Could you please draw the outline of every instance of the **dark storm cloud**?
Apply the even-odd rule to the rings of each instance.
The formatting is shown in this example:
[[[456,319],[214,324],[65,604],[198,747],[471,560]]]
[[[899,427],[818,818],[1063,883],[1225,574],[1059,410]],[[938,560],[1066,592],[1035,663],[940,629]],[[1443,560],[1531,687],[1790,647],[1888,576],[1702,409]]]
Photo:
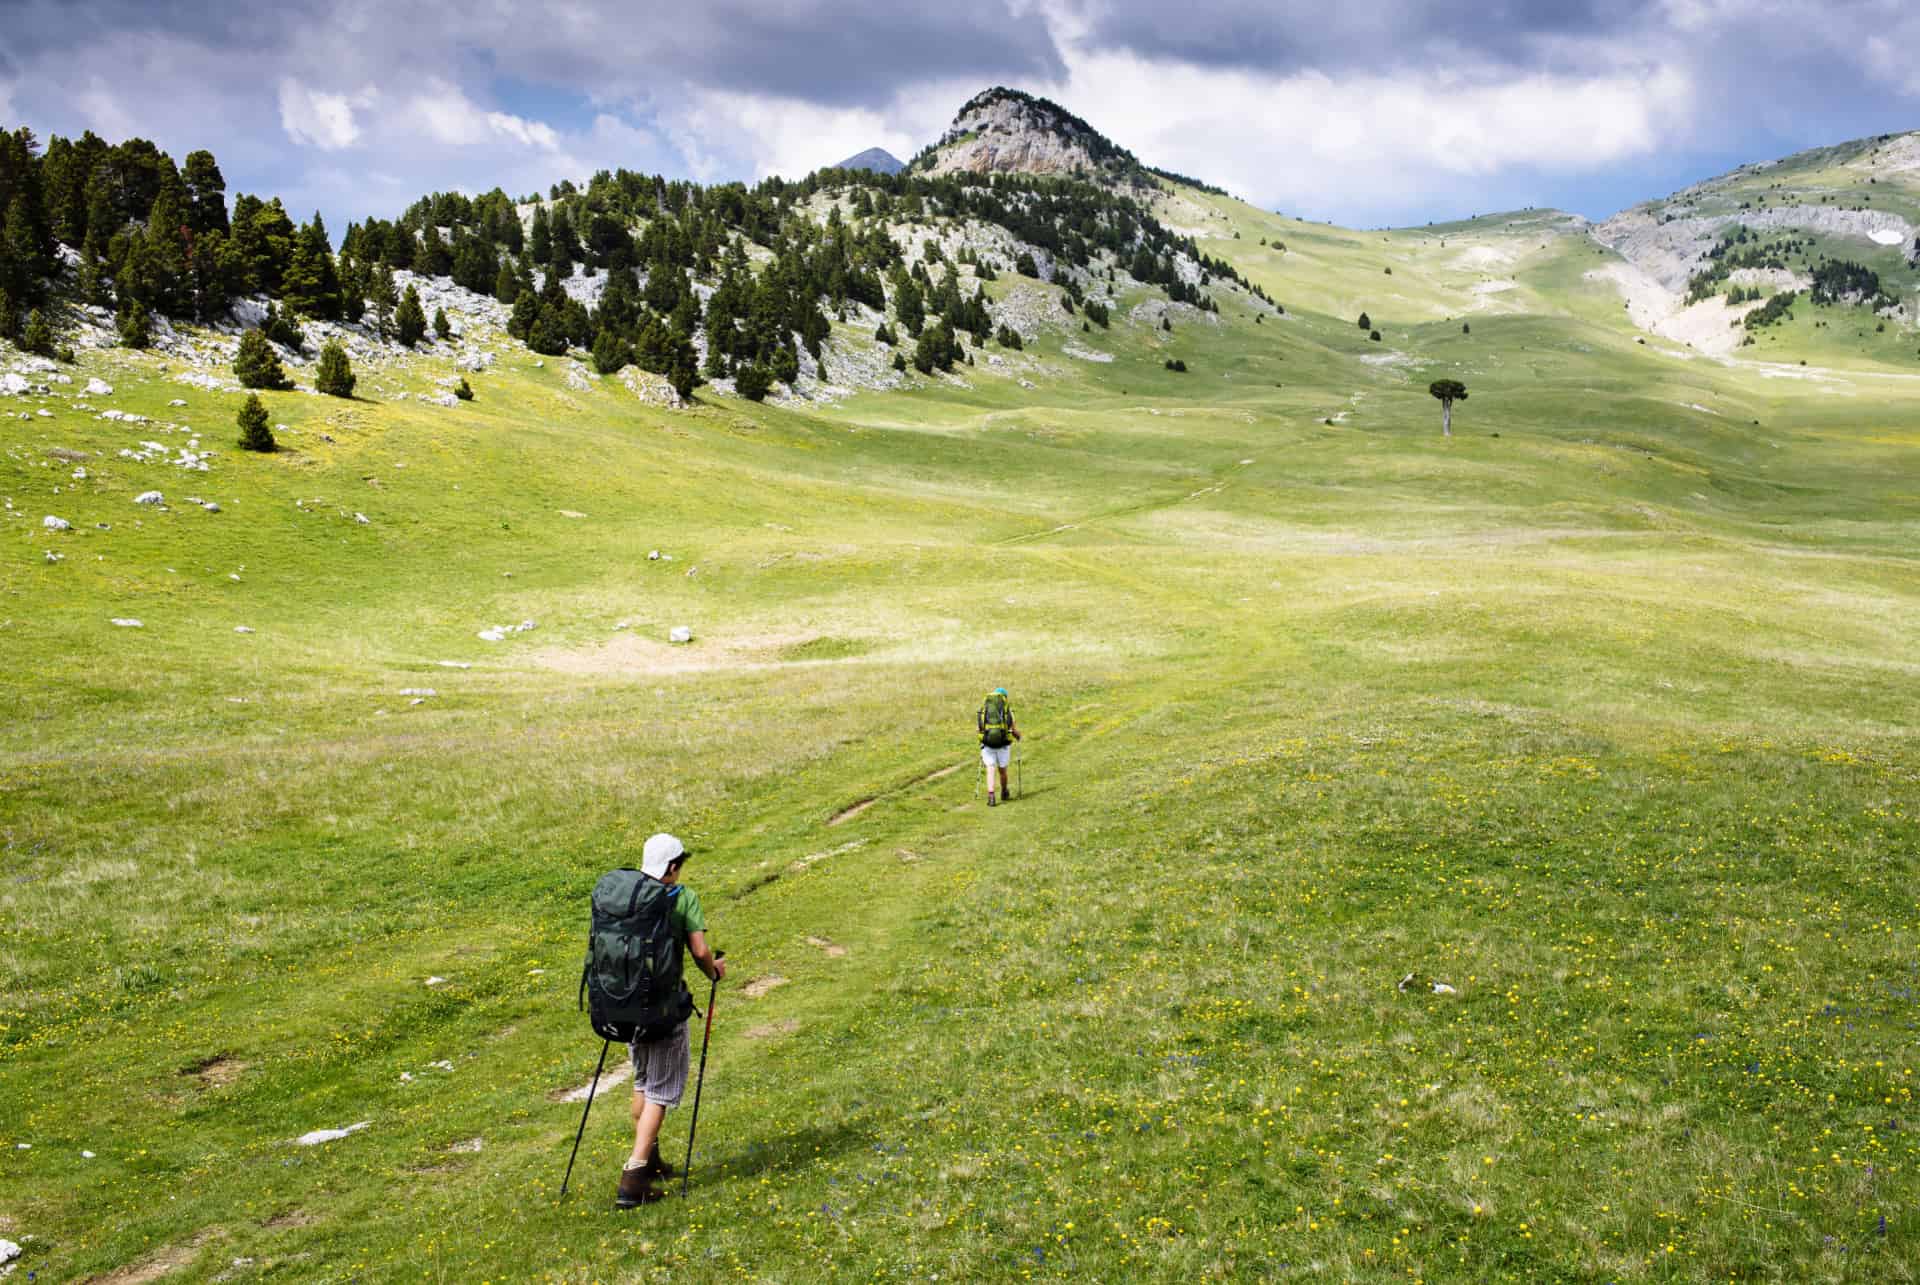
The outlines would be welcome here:
[[[1310,70],[1330,74],[1357,69],[1372,73],[1399,66],[1443,66],[1448,62],[1526,64],[1537,68],[1575,58],[1596,44],[1638,31],[1664,6],[1653,0],[1492,0],[1440,0],[1436,3],[1316,3],[1311,0],[1228,0],[1196,7],[1121,0],[1090,7],[1085,14],[1089,45],[1207,66],[1231,67],[1283,75]]]
[[[175,0],[0,0],[0,22],[10,33],[0,45],[0,69],[21,76],[41,56],[73,53],[92,33],[164,35],[249,57],[255,65],[316,79],[371,78],[438,63],[489,69],[599,99],[660,94],[687,85],[781,95],[829,105],[880,104],[908,84],[934,80],[1056,79],[1065,69],[1044,18],[1037,10],[1012,11],[1002,2],[903,5],[892,0],[723,0],[698,4],[585,0],[546,7],[493,0],[348,0],[330,5],[226,6]]]

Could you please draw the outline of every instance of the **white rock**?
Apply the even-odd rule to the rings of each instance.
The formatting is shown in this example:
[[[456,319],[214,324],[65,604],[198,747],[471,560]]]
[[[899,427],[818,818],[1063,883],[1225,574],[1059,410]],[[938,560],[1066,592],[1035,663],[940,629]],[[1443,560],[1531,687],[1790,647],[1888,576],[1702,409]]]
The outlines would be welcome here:
[[[471,663],[442,660],[437,662],[440,667],[463,670],[471,669]]]
[[[660,551],[656,549],[649,552],[648,556],[648,560],[652,561],[656,561],[660,560],[662,556]]]
[[[370,520],[363,513],[355,512],[354,517],[355,524],[369,524]]]
[[[30,387],[29,381],[24,376],[10,372],[0,376],[0,395],[24,395]]]
[[[83,1159],[91,1159],[96,1158],[95,1153],[89,1150],[83,1150],[81,1153]]]
[[[411,1083],[413,1079],[412,1073],[403,1071],[399,1076],[400,1082],[405,1083]]]
[[[425,985],[430,986],[435,986],[443,984],[447,980],[439,976],[432,976],[425,980]]]
[[[85,467],[77,467],[71,475],[71,479],[77,481],[83,481],[87,479],[88,475]]]
[[[169,407],[182,408],[187,406],[187,402],[183,399],[173,399],[168,402]]]
[[[147,491],[138,495],[133,499],[136,504],[152,506],[161,506],[164,502],[163,494],[158,491]]]
[[[53,412],[42,407],[36,411],[37,416],[44,418],[53,418]]]
[[[453,1072],[455,1068],[453,1064],[450,1060],[443,1060],[434,1062],[428,1064],[431,1069],[439,1069],[449,1073]]]
[[[484,1138],[476,1137],[465,1141],[453,1144],[448,1150],[457,1153],[478,1153],[482,1151],[484,1146]]]
[[[410,688],[401,689],[399,694],[403,696],[433,697],[437,695],[437,691],[432,688]]]
[[[363,1121],[338,1129],[321,1129],[304,1134],[295,1140],[295,1145],[312,1146],[345,1138],[353,1133],[360,1131],[370,1126],[370,1121]]]
[[[252,628],[244,625],[234,627],[235,634],[252,634],[256,631]]]
[[[128,628],[143,628],[143,622],[136,618],[112,618],[111,623],[117,627]]]
[[[222,511],[218,503],[209,501],[204,503],[202,506],[205,512],[212,514],[216,514]]]
[[[16,1149],[24,1151],[32,1149],[32,1144],[23,1142],[16,1145]]]
[[[64,560],[64,555],[48,549],[45,554],[45,559],[48,564],[55,564]]]
[[[19,1244],[5,1239],[0,1239],[0,1263],[7,1263],[20,1256],[23,1251]]]
[[[691,627],[679,626],[671,629],[669,635],[669,643],[680,644],[690,643],[692,636]]]
[[[503,641],[506,636],[506,630],[502,627],[494,626],[481,631],[476,635],[481,641],[494,642]]]
[[[114,391],[113,387],[96,377],[89,379],[84,389],[85,396],[111,396]]]
[[[1436,982],[1432,983],[1432,993],[1439,995],[1450,995],[1458,993],[1455,987],[1443,982]]]
[[[66,520],[52,515],[48,515],[43,518],[43,527],[48,530],[55,531],[68,531],[72,525]]]

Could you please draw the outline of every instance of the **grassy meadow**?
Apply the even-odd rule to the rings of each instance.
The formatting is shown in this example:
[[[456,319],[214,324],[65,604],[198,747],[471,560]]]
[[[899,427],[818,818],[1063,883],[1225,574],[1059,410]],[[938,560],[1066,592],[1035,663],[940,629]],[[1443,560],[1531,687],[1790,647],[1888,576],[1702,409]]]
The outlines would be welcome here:
[[[1723,363],[1635,337],[1588,241],[1523,217],[1385,234],[1312,227],[1192,193],[1177,213],[1288,308],[1257,323],[1240,302],[1158,331],[1116,307],[1112,332],[1061,332],[958,381],[792,409],[714,397],[675,413],[507,350],[462,407],[272,395],[284,451],[257,459],[230,448],[237,398],[180,385],[164,357],[86,355],[117,408],[190,425],[218,452],[204,475],[116,454],[150,435],[51,399],[10,399],[0,424],[0,685],[0,1227],[35,1280],[901,1280],[1910,1281],[1920,1277],[1919,1047],[1920,383],[1891,356]],[[660,828],[680,833],[730,976],[719,992],[691,1198],[621,1215],[610,1197],[630,1137],[625,1083],[595,1103],[568,1200],[557,1191],[598,1047],[574,1005],[591,882]],[[989,812],[980,793],[971,711],[992,685],[1009,686],[1024,730],[1021,796]],[[1426,384],[1466,381],[1448,441]],[[434,363],[362,382],[425,390]],[[313,1148],[292,1139],[364,1122],[364,1130]],[[676,1165],[687,1140],[684,1108],[663,1135]]]

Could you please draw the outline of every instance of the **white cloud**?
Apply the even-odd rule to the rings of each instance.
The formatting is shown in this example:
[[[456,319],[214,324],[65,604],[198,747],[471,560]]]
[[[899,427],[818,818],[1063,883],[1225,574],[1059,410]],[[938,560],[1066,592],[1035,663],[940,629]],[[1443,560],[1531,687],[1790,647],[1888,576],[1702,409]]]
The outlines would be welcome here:
[[[13,104],[13,84],[8,81],[0,80],[0,122],[8,122],[10,128],[14,127],[11,123],[15,120]]]
[[[548,125],[503,112],[487,110],[474,103],[459,87],[445,80],[433,79],[425,91],[414,96],[408,110],[421,121],[430,137],[439,142],[460,147],[502,142],[547,151],[557,151],[560,147],[560,136]]]
[[[684,104],[663,112],[670,136],[698,176],[711,179],[737,174],[743,160],[755,179],[777,175],[794,179],[871,147],[883,147],[905,161],[942,130],[953,112],[974,90],[948,84],[920,88],[911,99],[898,99],[882,109],[828,107],[794,99],[715,90],[697,90],[688,94]]]
[[[136,122],[132,114],[120,104],[119,100],[100,77],[94,75],[74,96],[74,104],[87,125],[108,139],[117,141],[138,133]]]
[[[309,88],[293,77],[285,77],[279,83],[278,98],[281,126],[292,141],[328,151],[339,150],[355,145],[362,133],[355,116],[355,107],[370,106],[377,96],[374,90],[364,90],[354,97],[317,91]]]

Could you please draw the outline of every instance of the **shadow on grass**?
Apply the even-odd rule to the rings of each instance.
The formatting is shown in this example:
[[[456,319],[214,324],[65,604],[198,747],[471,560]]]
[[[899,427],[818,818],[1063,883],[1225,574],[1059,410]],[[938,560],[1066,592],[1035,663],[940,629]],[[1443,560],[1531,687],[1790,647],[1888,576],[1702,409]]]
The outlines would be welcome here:
[[[873,1145],[875,1134],[851,1122],[832,1126],[809,1126],[767,1142],[758,1141],[718,1154],[710,1165],[702,1164],[699,1155],[695,1155],[695,1185],[699,1183],[701,1169],[705,1169],[708,1181],[723,1179],[749,1179],[768,1174],[790,1173],[841,1153]]]

